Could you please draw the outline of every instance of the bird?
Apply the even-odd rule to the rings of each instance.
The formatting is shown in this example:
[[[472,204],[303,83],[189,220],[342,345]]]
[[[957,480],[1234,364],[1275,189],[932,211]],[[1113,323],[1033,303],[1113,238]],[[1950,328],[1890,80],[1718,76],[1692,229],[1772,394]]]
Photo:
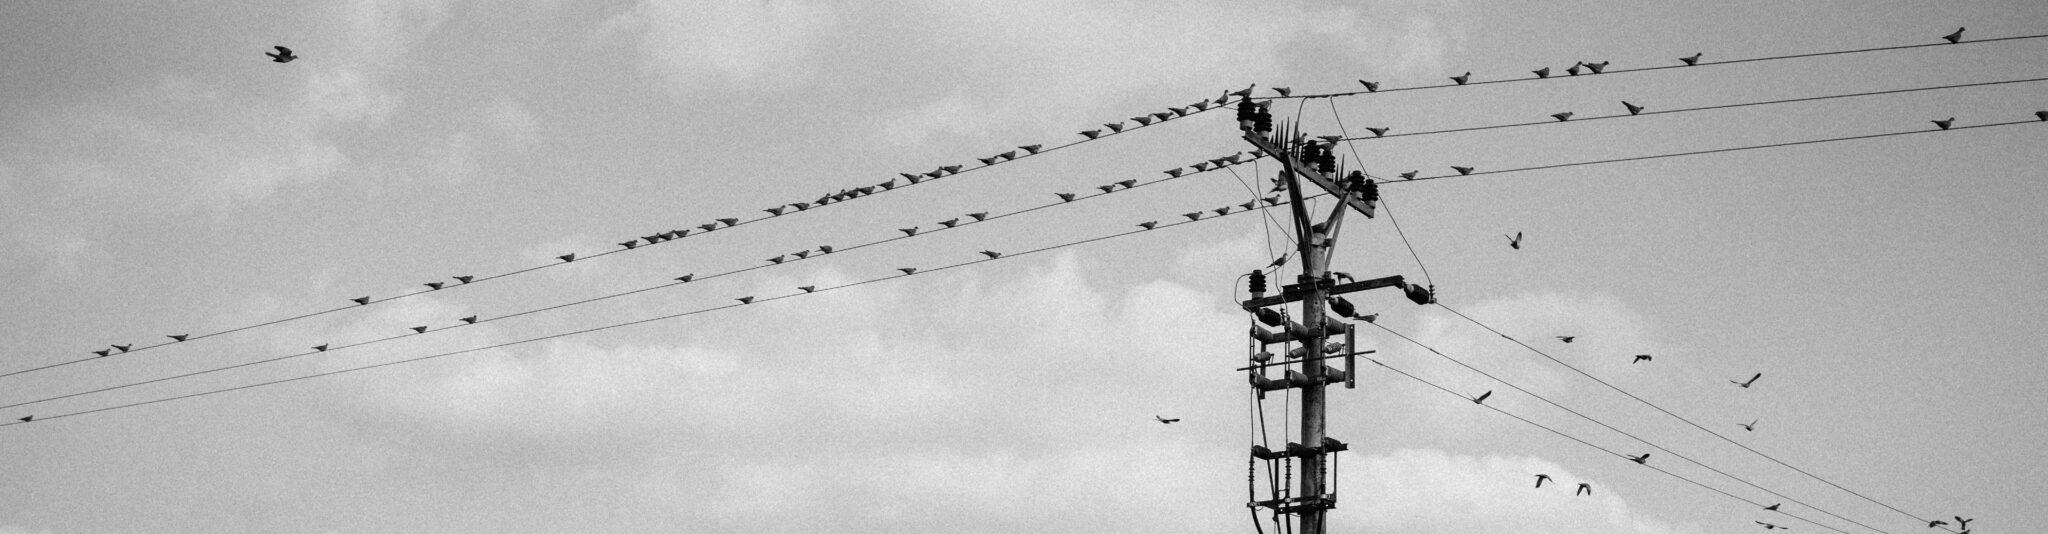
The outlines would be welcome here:
[[[687,274],[683,276],[676,278],[676,280],[682,283],[686,283],[692,281],[694,277],[694,273],[690,274]]]
[[[1183,117],[1188,116],[1189,112],[1187,107],[1168,107],[1169,111],[1173,113],[1175,117]]]
[[[1780,506],[1783,503],[1774,503],[1773,505],[1767,506],[1762,509],[1770,511],[1778,511]]]
[[[183,342],[190,336],[186,334],[180,334],[178,335],[172,335],[166,336],[172,339],[176,342]]]
[[[311,348],[317,352],[323,352],[328,350],[329,345],[325,344],[314,346]]]
[[[980,252],[982,254],[986,256],[991,260],[999,258],[1001,255],[1001,253],[992,251],[985,250]]]
[[[1224,215],[1228,213],[1230,208],[1228,205],[1224,207],[1212,210],[1218,215]]]
[[[1537,77],[1542,78],[1548,78],[1550,74],[1550,70],[1547,66],[1536,70],[1532,71]]]
[[[1571,112],[1562,112],[1550,115],[1550,116],[1560,122],[1566,121],[1574,114]]]
[[[453,278],[465,284],[472,282],[474,280],[473,276],[466,275],[462,276],[456,276]]]
[[[1287,87],[1274,87],[1270,89],[1280,95],[1280,96],[1285,97],[1291,96],[1291,89]]]
[[[733,218],[720,218],[715,220],[719,222],[725,223],[728,228],[736,225],[739,219]]]
[[[265,55],[272,58],[275,63],[287,63],[298,58],[291,49],[283,46],[274,46],[275,52],[266,52]]]
[[[1356,317],[1360,320],[1371,323],[1376,321],[1379,314],[1375,313]]]
[[[1014,160],[1017,156],[1016,151],[1012,150],[1013,151],[1006,151],[995,156],[1005,160]]]
[[[802,290],[806,293],[811,293],[815,291],[815,286],[799,286],[798,289]]]
[[[1140,226],[1147,230],[1153,229],[1159,224],[1155,221],[1151,221],[1149,222],[1139,223],[1139,227]]]
[[[963,166],[959,165],[951,165],[947,166],[944,166],[939,169],[949,174],[955,174],[959,173]]]
[[[898,230],[906,234],[906,236],[915,236],[918,230],[918,227],[912,227],[908,228],[903,228]]]
[[[1952,117],[1945,120],[1937,120],[1931,121],[1941,129],[1945,131],[1949,129],[1956,118]]]
[[[1518,232],[1512,236],[1503,236],[1509,239],[1511,248],[1519,251],[1522,239],[1522,232]]]
[[[1750,423],[1746,424],[1737,424],[1741,427],[1747,431],[1751,431],[1753,432],[1756,422],[1761,420],[1754,420]]]
[[[1064,201],[1070,202],[1075,199],[1076,195],[1071,193],[1055,193]]]
[[[370,301],[371,297],[367,296],[363,297],[349,299],[359,305],[366,305]]]
[[[1489,390],[1471,400],[1476,404],[1482,404],[1492,394],[1491,390]]]
[[[1139,116],[1137,117],[1132,117],[1130,120],[1137,123],[1141,126],[1150,126],[1154,120],[1152,117],[1146,116]]]
[[[1087,131],[1078,132],[1089,139],[1094,139],[1098,138],[1101,134],[1101,130],[1087,130]]]
[[[1548,480],[1552,477],[1546,474],[1536,474],[1536,483],[1535,487],[1540,488],[1544,481]]]
[[[955,218],[944,221],[941,221],[938,223],[947,228],[953,228],[958,224],[959,220],[958,218]]]
[[[1639,456],[1625,455],[1629,460],[1639,464],[1646,464],[1647,458],[1650,458],[1650,453],[1645,453]]]
[[[1163,171],[1164,173],[1176,178],[1182,176],[1185,172],[1185,170],[1181,168],[1170,169],[1172,170]]]
[[[1957,528],[1967,530],[1968,528],[1967,523],[1974,520],[1974,518],[1965,519],[1958,516],[1953,516],[1957,521]]]
[[[467,324],[474,324],[477,322],[478,316],[473,315],[471,316],[464,317],[460,319],[460,320]]]
[[[1583,63],[1576,63],[1572,66],[1566,69],[1567,73],[1572,76],[1576,76],[1580,74]]]
[[[1583,65],[1589,69],[1594,74],[1599,74],[1603,72],[1605,67],[1609,65],[1609,61],[1605,61],[1597,63],[1584,63]]]
[[[913,267],[906,267],[904,268],[898,268],[899,271],[903,272],[905,276],[911,275],[915,273],[917,269]]]
[[[1130,179],[1117,182],[1116,183],[1126,189],[1133,188],[1137,180],[1135,179]]]
[[[1459,76],[1455,76],[1450,78],[1458,85],[1465,85],[1468,81],[1471,74],[1472,73],[1468,72]]]
[[[1697,65],[1698,62],[1703,55],[1703,53],[1697,53],[1692,56],[1679,58],[1685,65],[1690,66]]]
[[[1937,520],[1933,520],[1928,523],[1929,528],[1935,528],[1949,524],[1945,521]]]
[[[1205,172],[1210,170],[1211,163],[1205,161],[1196,163],[1190,166],[1198,172]]]
[[[892,190],[896,185],[896,180],[892,178],[885,182],[876,185],[880,187],[885,190]]]
[[[782,215],[787,206],[777,206],[779,207],[765,209],[763,210],[771,214],[771,216],[777,216]]]
[[[1965,29],[1960,27],[1955,32],[1941,37],[1952,44],[1958,43],[1960,41]]]
[[[810,254],[810,250],[804,250],[790,253],[800,259],[804,259]]]
[[[1755,374],[1749,381],[1739,382],[1731,380],[1730,382],[1738,385],[1744,388],[1750,388],[1753,383],[1761,376],[1761,372]]]
[[[111,353],[111,349],[104,349],[100,350],[92,351],[92,353],[96,354],[100,357],[106,357]]]
[[[1571,343],[1578,336],[1553,336],[1555,337],[1564,343]]]
[[[1582,495],[1590,495],[1592,491],[1589,483],[1583,483],[1578,483],[1577,491],[1575,491],[1575,496]]]
[[[1639,106],[1625,101],[1623,101],[1625,108],[1629,111],[1630,115],[1636,115],[1645,109],[1643,106]]]
[[[441,289],[445,284],[442,282],[432,282],[424,284],[433,290],[437,290]]]
[[[415,326],[408,328],[418,333],[423,333],[429,328],[426,326]]]
[[[1104,123],[1103,125],[1114,133],[1120,133],[1124,130],[1124,125],[1120,122],[1116,123]]]
[[[1177,422],[1182,419],[1177,418],[1167,419],[1169,418],[1164,418],[1155,414],[1155,419],[1164,424],[1169,424]]]
[[[798,211],[805,211],[812,205],[807,202],[796,202],[791,204],[791,206],[797,208]]]
[[[24,423],[33,421],[34,417],[33,415],[29,415],[16,419],[19,421]]]
[[[1266,269],[1270,269],[1282,266],[1290,259],[1292,253],[1282,254],[1282,255],[1267,266]]]
[[[1784,527],[1773,524],[1760,521],[1755,521],[1757,524],[1762,525],[1768,530],[1773,529],[1785,529],[1789,530],[1789,527]]]
[[[745,297],[742,297],[735,299],[739,301],[744,305],[747,304],[751,304],[755,297],[749,296]]]
[[[1202,214],[1203,213],[1199,212],[1193,212],[1182,214],[1186,217],[1191,221],[1199,220]]]
[[[1037,154],[1043,146],[1040,144],[1030,144],[1017,147],[1023,150],[1030,154]]]
[[[1405,180],[1414,180],[1419,173],[1419,171],[1409,171],[1398,175]]]
[[[1392,128],[1382,127],[1369,127],[1365,128],[1376,137],[1383,137]]]
[[[575,253],[565,254],[566,255],[557,256],[557,258],[565,262],[572,262],[575,258]]]
[[[112,345],[112,348],[117,349],[122,353],[130,352],[132,345]]]
[[[1632,363],[1638,363],[1646,361],[1653,361],[1652,355],[1646,354],[1640,354],[1634,356]]]
[[[1452,168],[1456,171],[1461,175],[1468,175],[1472,173],[1475,168],[1473,167],[1453,166]]]
[[[968,214],[968,216],[973,218],[978,222],[985,221],[988,217],[988,212],[977,212]]]
[[[630,240],[628,241],[619,243],[620,245],[629,250],[637,246],[638,242],[635,240]]]
[[[828,254],[834,251],[833,247],[828,245],[821,245],[819,248],[822,253]]]
[[[981,162],[985,165],[992,165],[997,162],[998,159],[994,157],[990,157],[986,158],[975,158]]]
[[[786,261],[786,255],[779,255],[766,260],[774,264],[779,264]]]
[[[1379,87],[1379,82],[1374,82],[1362,80],[1358,80],[1365,88],[1369,92],[1376,92]]]

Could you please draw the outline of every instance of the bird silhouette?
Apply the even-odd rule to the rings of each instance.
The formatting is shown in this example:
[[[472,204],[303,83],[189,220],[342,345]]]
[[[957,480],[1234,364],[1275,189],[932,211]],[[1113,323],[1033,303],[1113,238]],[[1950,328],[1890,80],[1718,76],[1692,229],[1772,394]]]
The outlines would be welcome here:
[[[1952,44],[1958,43],[1960,41],[1965,30],[1966,29],[1960,27],[1955,32],[1944,36],[1942,38]]]
[[[1218,215],[1223,215],[1227,214],[1230,208],[1231,207],[1227,206],[1213,210]]]
[[[990,259],[995,259],[1000,257],[1001,253],[998,252],[985,250],[980,253],[986,256]]]
[[[1773,524],[1760,521],[1755,521],[1757,524],[1762,525],[1768,530],[1775,529],[1785,529],[1789,530],[1789,527],[1780,526]]]
[[[1652,355],[1646,354],[1638,354],[1640,355],[1635,355],[1632,364],[1647,361],[1653,361]]]
[[[753,303],[754,297],[750,296],[742,297],[736,299],[744,305]]]
[[[1741,427],[1748,431],[1754,432],[1754,427],[1758,420],[1754,420],[1750,423],[1746,424],[1737,424]]]
[[[1013,151],[1007,151],[999,154],[996,156],[1005,160],[1012,160],[1016,159],[1017,155],[1017,151],[1011,150]]]
[[[1282,266],[1291,258],[1291,253],[1283,254],[1278,258],[1271,262],[1265,269],[1270,269]]]
[[[1187,107],[1168,107],[1169,111],[1173,113],[1175,117],[1183,117],[1188,116],[1189,112]]]
[[[1583,66],[1583,62],[1579,62],[1568,68],[1566,70],[1567,73],[1572,76],[1578,76],[1581,72],[1581,67]]]
[[[950,165],[941,167],[940,170],[946,173],[951,174],[955,174],[959,173],[962,168],[962,165]]]
[[[1104,123],[1103,125],[1114,133],[1121,133],[1125,127],[1121,122],[1116,123]]]
[[[728,228],[736,225],[739,219],[733,218],[720,218],[716,221],[726,224]]]
[[[1592,491],[1589,483],[1583,483],[1578,483],[1577,491],[1575,491],[1575,496],[1582,495],[1590,495]]]
[[[635,240],[629,240],[629,241],[618,243],[626,249],[631,249],[635,247],[639,243]]]
[[[1623,101],[1625,108],[1629,111],[1630,115],[1637,115],[1646,108],[1642,106],[1635,105],[1626,101]]]
[[[1770,511],[1778,511],[1781,503],[1774,503],[1773,505],[1767,506],[1762,509]]]
[[[959,222],[959,218],[955,218],[944,221],[941,221],[938,223],[947,228],[952,228],[956,226]]]
[[[918,227],[912,227],[908,228],[903,228],[898,230],[906,234],[906,236],[915,236],[918,230]]]
[[[1739,382],[1731,380],[1730,382],[1745,388],[1749,388],[1761,375],[1760,371],[1747,381]]]
[[[298,58],[291,49],[283,46],[274,46],[275,52],[267,52],[264,54],[271,58],[275,63],[287,63]]]
[[[1283,97],[1291,96],[1291,89],[1287,87],[1272,87],[1271,90]]]
[[[1130,120],[1137,123],[1141,126],[1149,126],[1153,121],[1152,117],[1144,116],[1139,116],[1137,117],[1132,117]]]
[[[1089,139],[1094,139],[1098,138],[1101,134],[1101,130],[1087,130],[1087,131],[1078,132]]]
[[[1509,238],[1511,249],[1519,250],[1523,238],[1522,236],[1522,232],[1518,232],[1512,236],[1503,236]]]
[[[363,297],[349,299],[359,305],[366,305],[370,301],[371,297],[367,296]]]
[[[475,277],[466,275],[464,276],[456,276],[453,278],[465,284],[472,282]]]
[[[1606,61],[1596,63],[1582,63],[1587,68],[1594,74],[1601,74],[1610,62]]]
[[[774,264],[779,264],[786,261],[786,255],[779,255],[766,260]]]
[[[328,350],[329,345],[325,344],[314,346],[311,348],[317,352],[323,352]]]
[[[1375,313],[1356,317],[1358,319],[1370,323],[1375,322],[1379,314]]]
[[[1536,481],[1535,488],[1540,488],[1545,481],[1550,480],[1550,476],[1546,474],[1536,474]]]
[[[1364,86],[1368,92],[1376,92],[1379,87],[1379,83],[1361,80],[1358,80],[1360,84]]]
[[[478,321],[478,316],[473,315],[459,319],[466,324],[474,324]]]
[[[1137,180],[1132,179],[1116,182],[1116,183],[1126,189],[1133,188]]]
[[[1692,56],[1679,58],[1684,64],[1690,66],[1697,65],[1698,62],[1703,55],[1703,53],[1697,53]]]
[[[800,259],[807,258],[810,253],[809,249],[802,251],[798,251],[790,254],[795,256]]]
[[[988,217],[988,212],[977,212],[968,214],[969,217],[973,218],[976,222],[985,221]]]
[[[34,417],[33,415],[29,415],[16,419],[19,421],[24,423],[33,421]]]
[[[1472,173],[1475,168],[1471,167],[1453,166],[1452,168],[1456,171],[1461,175],[1468,175]]]
[[[1197,220],[1201,217],[1202,213],[1198,211],[1199,212],[1193,212],[1182,214],[1186,217],[1191,221]]]
[[[1042,146],[1041,144],[1033,144],[1029,145],[1025,145],[1018,147],[1030,154],[1037,154],[1041,150]]]
[[[1532,71],[1538,78],[1548,78],[1550,74],[1550,70],[1547,66],[1536,70]]]
[[[433,290],[437,290],[441,289],[446,284],[442,282],[432,282],[424,284]]]
[[[1071,193],[1055,193],[1064,201],[1069,202],[1073,201],[1076,197],[1076,195]]]
[[[1549,115],[1558,121],[1561,122],[1567,121],[1574,114],[1571,112],[1563,112]]]
[[[1489,390],[1471,400],[1476,404],[1482,404],[1489,397],[1493,391]]]
[[[802,290],[806,293],[811,293],[815,291],[815,286],[799,286],[798,289]]]
[[[1941,129],[1945,131],[1949,129],[1956,118],[1952,117],[1945,120],[1937,120],[1931,121]]]
[[[101,349],[103,350],[90,351],[95,354],[96,354],[100,357],[106,357],[111,353],[111,349]]]
[[[1155,419],[1164,424],[1169,424],[1181,421],[1181,419],[1177,418],[1167,419],[1169,418],[1164,418],[1155,414]]]
[[[688,274],[676,278],[676,280],[682,283],[688,283],[694,279],[694,274]]]
[[[1472,73],[1468,72],[1462,75],[1451,77],[1452,80],[1458,85],[1465,85],[1468,81],[1471,74]]]
[[[1966,519],[1959,516],[1953,516],[1957,521],[1957,528],[1967,530],[1968,528],[1968,522],[1975,520],[1972,518]]]
[[[1645,453],[1639,456],[1625,455],[1628,459],[1636,463],[1646,465],[1646,460],[1650,457],[1650,453]]]
[[[112,345],[112,348],[117,349],[122,353],[129,352],[132,345]]]
[[[1937,520],[1933,520],[1928,523],[1929,528],[1935,528],[1949,524],[1945,521]]]
[[[1154,229],[1159,224],[1155,221],[1151,221],[1149,222],[1139,223],[1139,227],[1140,226],[1147,230]]]
[[[1185,170],[1181,168],[1170,169],[1172,170],[1163,171],[1164,173],[1176,178],[1182,176],[1185,172]]]
[[[166,336],[172,339],[176,342],[183,342],[190,336],[186,334],[181,334],[179,335],[172,335]]]
[[[985,165],[992,165],[998,161],[998,159],[994,157],[990,157],[986,158],[975,158],[981,162]]]
[[[1419,171],[1410,171],[1399,174],[1399,178],[1400,177],[1405,180],[1414,180],[1419,173]]]
[[[917,269],[913,267],[906,267],[904,268],[899,268],[897,269],[905,274],[903,275],[911,275],[915,273]]]
[[[1553,336],[1555,337],[1564,343],[1571,343],[1578,336]]]
[[[1380,127],[1369,127],[1365,128],[1376,137],[1383,137],[1392,128]]]
[[[822,253],[828,254],[834,252],[834,247],[827,245],[821,245],[819,248]]]
[[[777,206],[779,207],[765,209],[763,210],[771,214],[771,216],[777,216],[782,215],[787,208],[787,206]]]
[[[565,262],[572,262],[575,258],[575,253],[565,254],[566,255],[557,256],[557,258]]]

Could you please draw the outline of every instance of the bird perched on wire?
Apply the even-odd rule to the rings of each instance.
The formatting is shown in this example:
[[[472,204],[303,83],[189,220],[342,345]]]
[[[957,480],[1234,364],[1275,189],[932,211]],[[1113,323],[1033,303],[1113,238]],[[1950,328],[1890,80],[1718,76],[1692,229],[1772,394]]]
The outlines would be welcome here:
[[[122,353],[130,352],[132,344],[128,345],[111,345],[112,348],[117,349]]]
[[[1952,117],[1945,120],[1935,120],[1931,122],[1943,130],[1949,130],[1956,118]]]
[[[1583,483],[1578,483],[1577,489],[1575,492],[1575,496],[1584,495],[1590,495],[1592,491],[1589,483]]]
[[[1369,92],[1375,92],[1379,89],[1379,84],[1380,83],[1362,80],[1357,81]]]
[[[1566,121],[1574,114],[1571,112],[1562,112],[1550,115],[1550,116],[1560,122]]]
[[[1582,64],[1594,74],[1599,74],[1603,72],[1605,67],[1609,65],[1609,61],[1604,61],[1597,63],[1584,63]]]
[[[101,357],[106,357],[111,353],[111,349],[102,349],[91,352]]]
[[[1637,115],[1646,108],[1642,106],[1636,105],[1623,100],[1623,103],[1630,115]]]
[[[1271,269],[1279,267],[1287,263],[1292,253],[1285,253],[1268,265],[1265,269]]]
[[[1471,72],[1466,73],[1458,76],[1454,76],[1449,79],[1453,80],[1457,85],[1464,85],[1468,83]]]
[[[29,415],[16,419],[21,422],[25,423],[33,421],[35,415]]]
[[[1751,423],[1745,424],[1737,424],[1741,427],[1748,431],[1753,432],[1755,424],[1761,419],[1757,420],[1753,420]]]
[[[275,52],[268,52],[264,55],[270,56],[275,63],[287,63],[299,58],[290,49],[283,46],[274,46]]]
[[[1789,527],[1780,526],[1773,524],[1760,521],[1755,521],[1757,524],[1762,525],[1768,530],[1775,529],[1785,529],[1789,530]]]
[[[1468,175],[1472,173],[1475,169],[1474,167],[1454,166],[1452,168],[1461,175]]]
[[[1536,474],[1536,481],[1535,488],[1540,488],[1545,481],[1550,480],[1550,476],[1546,474]]]
[[[1384,137],[1386,133],[1392,129],[1388,127],[1368,127],[1367,130],[1371,133],[1373,133],[1375,137]]]
[[[1960,27],[1955,32],[1944,36],[1942,38],[1952,44],[1958,43],[1960,41],[1965,29]]]
[[[1730,382],[1744,388],[1750,388],[1753,383],[1761,376],[1761,372],[1755,374],[1752,378],[1746,381],[1738,382],[1730,379]]]
[[[1508,238],[1512,249],[1519,250],[1522,242],[1522,232],[1518,232],[1512,236],[1503,236]]]
[[[1155,419],[1163,424],[1171,424],[1179,421],[1182,419],[1176,418],[1169,419],[1161,417],[1155,414]]]
[[[1679,58],[1685,65],[1690,66],[1696,65],[1703,55],[1703,53],[1697,53],[1692,56]]]
[[[1553,336],[1555,337],[1564,343],[1572,343],[1577,336],[1571,336]]]
[[[1550,70],[1548,67],[1544,67],[1531,71],[1539,78],[1548,78],[1550,74]]]
[[[1770,511],[1778,511],[1780,506],[1783,503],[1774,503],[1773,505],[1767,506],[1762,509]]]
[[[1636,363],[1640,363],[1646,361],[1653,361],[1652,356],[1647,354],[1639,354],[1634,357],[1632,364]]]

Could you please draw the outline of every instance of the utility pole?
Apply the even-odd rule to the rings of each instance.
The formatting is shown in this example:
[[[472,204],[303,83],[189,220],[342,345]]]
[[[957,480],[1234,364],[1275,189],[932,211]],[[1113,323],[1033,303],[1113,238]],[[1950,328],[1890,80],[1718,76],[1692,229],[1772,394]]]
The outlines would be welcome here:
[[[1318,143],[1297,132],[1273,132],[1270,110],[1245,98],[1239,108],[1240,129],[1245,140],[1283,165],[1278,181],[1287,189],[1303,273],[1274,297],[1263,296],[1263,274],[1254,273],[1253,298],[1240,304],[1269,326],[1285,328],[1276,334],[1254,326],[1251,335],[1262,344],[1298,342],[1301,348],[1287,352],[1281,362],[1269,363],[1273,355],[1263,351],[1254,356],[1249,381],[1260,396],[1271,390],[1301,389],[1300,442],[1290,442],[1282,452],[1253,446],[1252,457],[1269,461],[1299,458],[1301,465],[1298,485],[1293,495],[1249,503],[1254,507],[1268,507],[1276,514],[1297,516],[1300,534],[1325,534],[1328,510],[1336,507],[1336,495],[1328,488],[1330,455],[1349,449],[1347,444],[1326,435],[1327,384],[1344,382],[1348,388],[1356,388],[1356,355],[1370,352],[1357,351],[1354,326],[1329,317],[1325,301],[1338,303],[1339,315],[1354,316],[1348,302],[1332,299],[1335,295],[1380,287],[1402,287],[1418,305],[1432,301],[1431,290],[1404,283],[1400,275],[1337,285],[1328,266],[1347,211],[1356,211],[1372,219],[1377,186],[1358,171],[1343,175],[1330,151],[1334,141]],[[1302,193],[1306,182],[1337,196],[1338,203],[1323,223],[1314,223]],[[1301,314],[1292,321],[1268,307],[1299,301]],[[1266,377],[1265,370],[1273,366],[1288,367],[1299,363],[1301,371],[1288,371],[1278,380]],[[1325,338],[1342,333],[1347,341],[1339,346],[1326,345]],[[1331,368],[1326,361],[1337,356],[1345,359],[1345,369]]]

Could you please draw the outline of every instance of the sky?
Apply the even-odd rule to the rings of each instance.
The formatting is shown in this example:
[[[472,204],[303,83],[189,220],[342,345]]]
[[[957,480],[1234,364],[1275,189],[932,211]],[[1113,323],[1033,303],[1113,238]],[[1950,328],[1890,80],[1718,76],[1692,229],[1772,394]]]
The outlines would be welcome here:
[[[1380,216],[1347,218],[1332,269],[1434,284],[1443,306],[1419,306],[1386,289],[1347,296],[1387,330],[1360,326],[1359,346],[1387,365],[1558,431],[1735,496],[1701,488],[1361,361],[1356,389],[1331,389],[1328,434],[1353,444],[1337,461],[1331,532],[1692,534],[1762,530],[1756,521],[1830,531],[1750,504],[1768,503],[1845,532],[1923,532],[1926,518],[1970,517],[1976,533],[2048,529],[2048,462],[2043,320],[2048,315],[2046,125],[1934,130],[1933,119],[1965,126],[2029,120],[2048,105],[2042,81],[1619,118],[1624,100],[1654,111],[2048,76],[2048,38],[1969,44],[1967,40],[2048,34],[2048,6],[2026,1],[1122,2],[367,0],[312,2],[0,1],[0,373],[78,360],[113,345],[183,343],[2,377],[0,390],[0,432],[0,532],[1248,532],[1246,449],[1261,439],[1245,379],[1244,275],[1291,248],[1275,208],[1027,254],[1245,201],[1277,170],[1271,160],[1169,180],[1162,171],[1248,150],[1227,111],[1201,113],[838,204],[767,218],[762,210],[1035,145],[1066,146],[1086,131],[1254,85],[1302,94],[1442,85],[1461,73],[1486,82],[1605,60],[1613,69],[1930,43],[1964,26],[1961,45],[1274,102],[1274,114],[1315,134],[1409,133],[1577,118],[1563,123],[1352,141],[1336,152],[1375,177],[1497,170],[1892,132],[1926,134],[1385,184]],[[1675,420],[1517,344],[1515,340],[1809,474],[1812,478]],[[612,255],[620,241],[728,217],[747,223]],[[1446,360],[1389,331],[1700,463],[1688,463]],[[406,334],[425,334],[59,400],[49,398]],[[1272,393],[1264,405],[1267,443],[1288,442],[1298,397]],[[454,352],[443,357],[107,411],[82,412]],[[900,237],[916,226],[919,236],[777,264],[766,258]],[[662,285],[689,273],[706,279],[537,313],[521,312]],[[502,344],[706,309],[713,311],[494,348]],[[349,309],[215,336],[203,335],[344,306]],[[940,231],[942,222],[980,211],[1005,215]],[[451,277],[488,275],[555,266],[460,286]],[[1145,185],[1101,195],[1095,187],[1132,178]],[[280,44],[300,57],[280,65],[263,55]],[[1061,204],[1054,192],[1105,196]]]

